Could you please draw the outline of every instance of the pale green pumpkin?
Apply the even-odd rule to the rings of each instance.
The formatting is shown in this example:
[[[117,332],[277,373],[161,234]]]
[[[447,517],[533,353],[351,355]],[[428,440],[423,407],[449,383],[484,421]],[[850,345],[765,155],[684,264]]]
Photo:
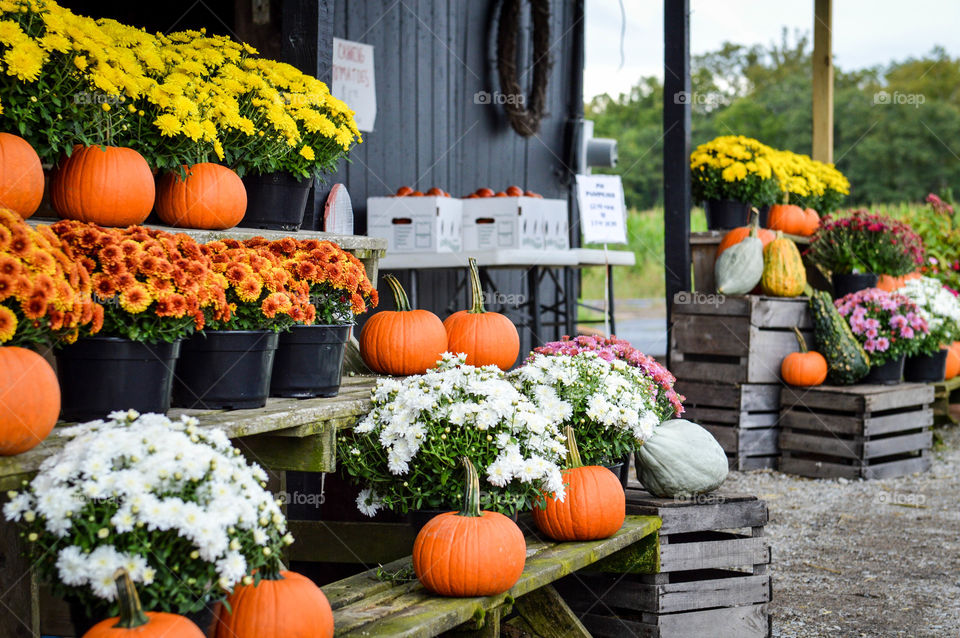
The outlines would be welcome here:
[[[728,461],[725,453],[714,437],[704,428],[692,422],[682,419],[670,419],[654,428],[654,434],[640,447],[635,456],[638,479],[647,491],[656,496],[666,498],[687,497],[712,491],[723,483],[728,473]]]
[[[757,227],[753,226],[748,237],[727,249],[717,258],[715,265],[715,278],[718,294],[741,295],[749,293],[760,283],[764,271],[763,248],[762,240],[757,237]]]

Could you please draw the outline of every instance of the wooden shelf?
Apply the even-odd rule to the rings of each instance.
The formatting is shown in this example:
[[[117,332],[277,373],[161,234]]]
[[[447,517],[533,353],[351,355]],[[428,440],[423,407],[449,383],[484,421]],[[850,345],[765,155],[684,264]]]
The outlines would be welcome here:
[[[353,426],[371,408],[370,391],[377,381],[375,376],[344,377],[339,396],[333,398],[299,399],[270,398],[264,408],[228,411],[211,411],[172,409],[168,414],[172,419],[184,413],[197,417],[202,428],[221,428],[250,458],[273,470],[298,469],[317,471],[332,471],[335,467],[335,446],[337,430]],[[66,441],[58,432],[65,424],[58,424],[50,436],[38,446],[22,454],[0,458],[0,490],[17,489],[22,481],[37,471],[44,460],[61,449]]]

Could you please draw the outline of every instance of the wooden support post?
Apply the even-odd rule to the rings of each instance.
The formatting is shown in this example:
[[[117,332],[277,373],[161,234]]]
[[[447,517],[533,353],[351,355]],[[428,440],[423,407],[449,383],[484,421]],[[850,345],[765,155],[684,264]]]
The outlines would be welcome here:
[[[813,126],[812,137],[812,159],[828,163],[833,163],[833,78],[834,72],[832,58],[832,0],[815,0],[814,19],[814,32],[812,101],[813,106],[812,119]]]
[[[501,634],[500,630],[502,617],[504,615],[504,607],[496,607],[485,612],[475,620],[457,629],[444,633],[448,638],[499,638]],[[509,614],[509,609],[505,612]]]
[[[514,608],[517,612],[536,633],[541,638],[590,638],[591,635],[552,585],[547,585],[515,600]]]
[[[630,546],[619,551],[595,563],[583,570],[589,572],[598,572],[620,574],[657,574],[660,570],[660,534],[651,534]]]
[[[278,471],[282,470],[316,472],[333,472],[336,468],[335,454],[336,448],[336,427],[326,423],[319,433],[301,438],[270,435],[268,434],[239,438],[234,442],[249,459],[271,470]]]
[[[691,129],[691,89],[689,51],[690,40],[689,17],[689,0],[672,0],[664,3],[664,96],[663,129],[664,160],[663,164],[665,237],[664,242],[668,344],[670,340],[669,328],[674,294],[691,288],[690,235],[691,182],[689,164]]]
[[[37,581],[27,558],[23,556],[24,547],[15,524],[0,521],[0,636],[7,638],[36,638],[40,636],[40,629]]]

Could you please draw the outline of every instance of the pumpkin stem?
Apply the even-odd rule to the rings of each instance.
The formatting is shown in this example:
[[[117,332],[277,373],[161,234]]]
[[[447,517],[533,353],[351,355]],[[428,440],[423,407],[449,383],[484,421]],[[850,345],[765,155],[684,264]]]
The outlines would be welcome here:
[[[469,267],[469,273],[471,281],[472,301],[472,305],[470,313],[481,314],[486,312],[483,301],[483,293],[476,260],[475,258],[471,257],[468,259]]]
[[[120,610],[119,622],[113,627],[119,629],[133,629],[148,624],[150,620],[143,611],[137,591],[127,570],[121,567],[114,574],[114,579],[116,584]]]
[[[408,296],[395,276],[387,274],[389,275],[384,275],[384,279],[390,287],[394,297],[396,308],[399,311],[410,311],[411,309]]]
[[[575,434],[572,426],[566,425],[565,432],[567,447],[567,468],[570,469],[582,467],[583,465],[575,438]]]
[[[800,350],[801,353],[808,353],[808,348],[806,342],[802,334],[796,326],[794,326],[793,329],[796,335]]]
[[[465,470],[465,481],[464,500],[462,510],[456,515],[468,517],[480,517],[481,515],[479,498],[480,494],[478,473],[469,458],[464,456],[461,460]]]
[[[749,235],[751,237],[758,237],[759,221],[759,210],[755,207],[751,207],[750,217],[749,222],[749,228],[750,226]]]

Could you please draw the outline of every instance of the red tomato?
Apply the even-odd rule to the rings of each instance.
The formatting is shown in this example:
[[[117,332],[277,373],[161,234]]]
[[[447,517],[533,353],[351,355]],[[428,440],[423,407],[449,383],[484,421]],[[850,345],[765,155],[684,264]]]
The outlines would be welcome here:
[[[464,199],[476,198],[480,198],[479,197],[475,192],[464,197]]]
[[[445,192],[441,189],[437,187],[432,187],[427,191],[426,195],[431,196],[443,196]]]
[[[544,198],[539,194],[532,191],[525,191],[524,194],[525,196],[535,198]]]
[[[411,191],[413,192],[409,193],[409,196],[421,196],[421,198],[424,194],[420,191]]]
[[[495,197],[508,197],[507,193],[502,191],[495,193]]]
[[[395,196],[400,197],[407,196],[414,191],[408,186],[401,186],[396,192]]]
[[[490,197],[494,196],[494,191],[489,188],[481,188],[474,192],[479,197]]]
[[[511,197],[518,197],[523,195],[524,191],[519,187],[514,185],[510,185],[506,190],[506,194]]]

